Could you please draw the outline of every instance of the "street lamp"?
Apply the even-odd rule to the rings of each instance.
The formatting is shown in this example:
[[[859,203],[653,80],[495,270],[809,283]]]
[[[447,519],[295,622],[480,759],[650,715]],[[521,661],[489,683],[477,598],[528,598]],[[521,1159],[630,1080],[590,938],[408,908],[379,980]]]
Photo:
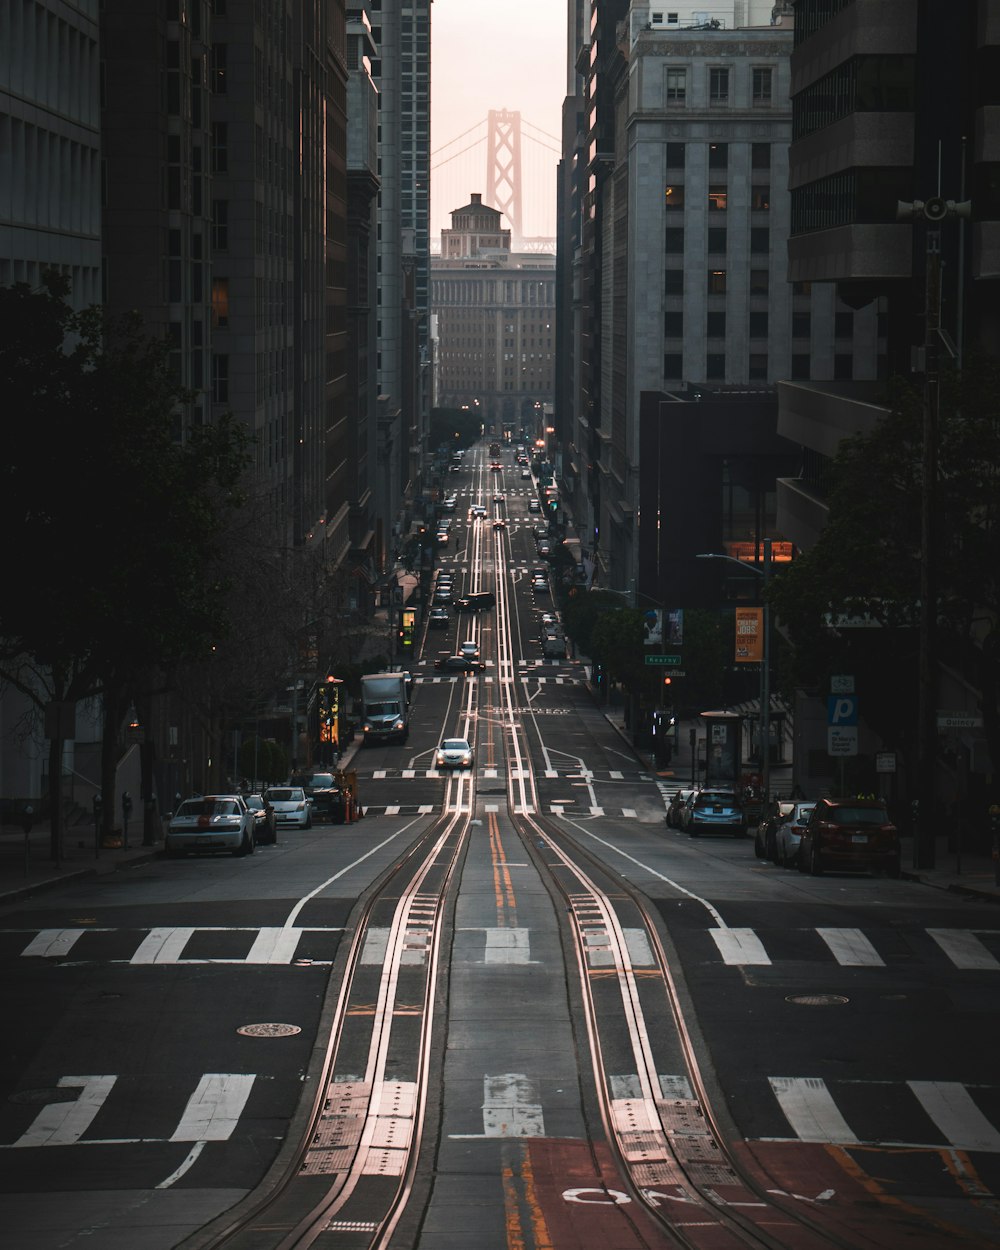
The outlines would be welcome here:
[[[762,789],[765,806],[770,800],[770,608],[767,596],[767,588],[770,580],[772,559],[772,540],[767,538],[762,540],[763,556],[761,568],[731,556],[720,553],[698,553],[695,558],[724,560],[737,564],[763,578],[763,640],[759,704],[759,733]]]

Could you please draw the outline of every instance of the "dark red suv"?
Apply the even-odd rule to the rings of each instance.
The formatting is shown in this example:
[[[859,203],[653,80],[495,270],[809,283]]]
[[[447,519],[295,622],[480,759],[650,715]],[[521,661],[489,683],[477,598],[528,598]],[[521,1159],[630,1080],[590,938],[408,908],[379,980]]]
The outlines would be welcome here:
[[[799,870],[817,876],[826,869],[865,870],[880,871],[891,877],[898,877],[900,870],[900,846],[898,830],[890,819],[883,802],[875,799],[838,799],[827,798],[818,801],[803,832],[798,855]]]

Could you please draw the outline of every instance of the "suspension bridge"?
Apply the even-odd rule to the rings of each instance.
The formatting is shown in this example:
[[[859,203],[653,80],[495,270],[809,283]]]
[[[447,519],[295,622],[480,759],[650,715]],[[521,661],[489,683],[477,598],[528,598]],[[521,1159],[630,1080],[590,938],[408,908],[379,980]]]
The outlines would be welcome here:
[[[440,230],[451,226],[450,212],[469,203],[473,192],[481,192],[484,203],[502,212],[511,231],[511,245],[514,252],[555,252],[556,166],[561,156],[559,139],[533,125],[516,111],[490,110],[487,117],[431,152],[431,251],[436,253],[440,246]]]

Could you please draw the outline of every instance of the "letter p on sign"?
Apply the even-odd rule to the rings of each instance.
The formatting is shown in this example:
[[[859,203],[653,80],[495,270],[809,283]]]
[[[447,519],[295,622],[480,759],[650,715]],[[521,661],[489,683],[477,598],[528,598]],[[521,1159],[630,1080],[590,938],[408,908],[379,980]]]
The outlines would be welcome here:
[[[853,695],[838,694],[828,696],[828,725],[833,726],[852,726],[858,724],[858,704],[857,697]]]

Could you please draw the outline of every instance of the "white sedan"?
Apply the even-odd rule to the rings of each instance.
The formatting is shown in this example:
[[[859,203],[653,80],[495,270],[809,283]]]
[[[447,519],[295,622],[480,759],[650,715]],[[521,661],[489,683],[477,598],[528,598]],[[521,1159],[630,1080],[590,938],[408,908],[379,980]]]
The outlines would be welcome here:
[[[312,808],[302,787],[275,787],[267,790],[264,797],[274,810],[277,827],[288,826],[303,829],[312,828]]]
[[[255,818],[240,795],[208,795],[191,798],[182,802],[171,817],[165,839],[165,849],[169,856],[181,855],[190,851],[201,852],[225,850],[235,855],[253,854],[255,844]]]
[[[440,767],[463,768],[472,766],[473,755],[470,743],[464,739],[443,739],[436,753],[436,767]]]
[[[470,639],[462,642],[459,647],[458,653],[469,659],[479,660],[480,656],[480,649],[479,644],[475,641]]]

